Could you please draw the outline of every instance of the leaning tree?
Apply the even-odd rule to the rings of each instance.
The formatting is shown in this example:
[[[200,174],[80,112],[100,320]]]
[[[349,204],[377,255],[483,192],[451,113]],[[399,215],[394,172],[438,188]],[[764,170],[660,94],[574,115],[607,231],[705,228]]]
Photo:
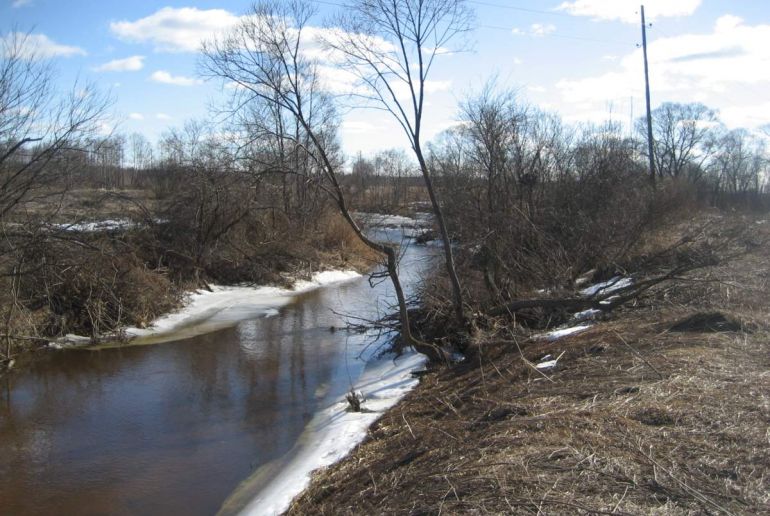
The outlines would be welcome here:
[[[456,271],[451,243],[441,205],[434,187],[432,174],[423,149],[426,95],[430,87],[429,77],[439,56],[457,50],[449,48],[471,29],[473,15],[462,0],[353,0],[348,3],[323,37],[326,48],[332,52],[341,69],[356,76],[360,84],[351,94],[365,105],[387,111],[400,125],[418,162],[439,228],[443,244],[446,268],[452,287],[455,316],[461,327],[465,325],[462,288]]]
[[[436,347],[421,342],[412,335],[405,296],[398,275],[398,253],[394,247],[369,238],[354,220],[338,177],[342,162],[336,139],[337,128],[340,120],[334,97],[328,94],[321,76],[316,53],[311,51],[314,28],[308,24],[317,11],[309,2],[294,0],[289,2],[263,1],[256,4],[226,36],[205,43],[203,49],[202,72],[205,76],[224,80],[232,94],[226,112],[233,120],[237,120],[247,142],[271,139],[280,142],[282,151],[268,166],[270,172],[291,175],[298,174],[325,192],[334,202],[342,216],[363,243],[386,258],[386,268],[397,297],[401,326],[402,342],[436,359],[443,356]],[[313,166],[293,168],[285,156],[296,152],[302,154]]]

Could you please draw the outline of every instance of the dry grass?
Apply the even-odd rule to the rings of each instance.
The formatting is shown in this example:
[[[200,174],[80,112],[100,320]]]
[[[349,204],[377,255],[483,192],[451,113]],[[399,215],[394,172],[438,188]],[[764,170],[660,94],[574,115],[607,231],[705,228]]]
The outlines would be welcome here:
[[[770,514],[770,356],[768,348],[770,249],[748,245],[750,253],[720,266],[699,271],[677,285],[657,287],[637,304],[586,332],[554,342],[512,336],[482,339],[479,358],[472,363],[423,375],[421,385],[370,429],[367,441],[341,463],[317,475],[309,489],[292,505],[291,514],[452,514],[463,513],[582,514]],[[730,332],[699,331],[673,332],[668,328],[696,313],[718,311],[744,323],[746,331]],[[557,356],[563,352],[558,368],[545,376],[526,364],[548,353]],[[757,224],[757,233],[768,233],[766,226]]]

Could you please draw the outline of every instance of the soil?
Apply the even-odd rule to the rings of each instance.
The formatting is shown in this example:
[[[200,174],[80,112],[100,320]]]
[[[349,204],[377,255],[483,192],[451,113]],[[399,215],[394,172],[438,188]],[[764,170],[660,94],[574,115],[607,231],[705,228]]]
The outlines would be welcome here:
[[[587,331],[552,342],[516,334],[479,337],[479,354],[474,360],[448,368],[437,368],[421,376],[421,385],[370,428],[367,439],[345,460],[316,474],[310,488],[294,501],[289,514],[719,514],[770,514],[770,354],[768,350],[770,299],[770,248],[749,243],[728,262],[688,274],[678,282],[660,285]],[[555,369],[540,372],[531,364],[546,354],[560,358]],[[747,219],[757,240],[770,236],[766,226]]]

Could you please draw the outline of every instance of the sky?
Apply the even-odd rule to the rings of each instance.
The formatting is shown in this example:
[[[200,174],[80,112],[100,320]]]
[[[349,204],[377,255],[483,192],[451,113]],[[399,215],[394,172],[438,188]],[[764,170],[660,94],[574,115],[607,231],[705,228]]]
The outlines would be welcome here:
[[[639,0],[480,0],[467,2],[475,12],[475,29],[457,49],[461,51],[442,56],[433,70],[425,118],[425,135],[428,139],[458,122],[458,104],[495,76],[497,87],[515,89],[524,102],[558,113],[569,123],[612,121],[627,123],[645,112]],[[200,42],[233,26],[250,5],[248,1],[140,0],[121,2],[74,0],[0,0],[0,32],[4,38],[13,31],[29,33],[28,42],[56,65],[58,85],[63,89],[77,81],[90,81],[113,94],[120,133],[140,132],[155,142],[165,131],[190,119],[210,119],[212,109],[227,93],[217,81],[205,81],[197,74]],[[648,37],[653,108],[663,102],[701,102],[718,111],[727,127],[755,128],[770,122],[770,3],[765,0],[646,0],[645,10],[649,22]],[[406,145],[397,125],[381,111],[355,110],[345,114],[339,135],[348,156]],[[313,23],[321,26],[339,7],[331,0],[317,3],[319,12]]]

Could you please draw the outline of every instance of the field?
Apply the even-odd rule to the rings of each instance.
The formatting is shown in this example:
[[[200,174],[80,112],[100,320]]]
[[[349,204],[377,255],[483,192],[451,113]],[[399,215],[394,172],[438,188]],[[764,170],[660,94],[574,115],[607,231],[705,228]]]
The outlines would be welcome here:
[[[318,474],[309,490],[293,504],[291,514],[455,514],[459,513],[586,514],[757,514],[769,512],[770,364],[767,317],[769,311],[770,249],[763,244],[769,233],[766,221],[750,218],[739,221],[750,229],[748,236],[731,248],[731,259],[653,288],[632,305],[606,316],[584,332],[552,341],[512,330],[508,338],[479,334],[478,354],[468,363],[424,373],[421,385],[370,429],[367,440],[340,464]],[[559,358],[555,370],[539,370],[533,365],[547,355]],[[729,217],[715,216],[711,223],[719,230]],[[681,226],[658,238],[675,239]]]

